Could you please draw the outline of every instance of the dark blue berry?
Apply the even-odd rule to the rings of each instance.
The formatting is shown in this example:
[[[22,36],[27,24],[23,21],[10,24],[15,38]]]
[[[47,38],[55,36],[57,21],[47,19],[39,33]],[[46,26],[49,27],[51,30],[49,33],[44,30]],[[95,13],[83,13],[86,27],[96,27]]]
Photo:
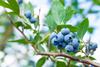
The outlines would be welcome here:
[[[96,43],[93,43],[89,44],[88,48],[89,46],[89,50],[94,50],[95,51],[97,47],[97,44]]]
[[[73,46],[71,45],[66,45],[65,49],[69,52],[73,52],[74,50]]]
[[[35,23],[36,21],[37,20],[33,17],[30,18],[32,19],[29,19],[31,23]]]
[[[26,11],[25,14],[25,16],[29,19],[31,19],[31,11]]]
[[[72,40],[72,44],[74,48],[80,47],[79,46],[79,42],[77,38],[75,38]]]
[[[64,40],[66,43],[70,42],[72,39],[72,35],[68,34],[69,35],[65,35]]]
[[[22,4],[23,2],[23,0],[18,0],[18,4]]]
[[[54,37],[51,41],[52,44],[56,46],[60,43],[58,42],[56,37]]]
[[[70,33],[70,30],[67,28],[63,28],[62,30],[61,28],[61,33],[64,35],[66,35]]]
[[[58,47],[63,48],[67,47],[66,46],[66,43],[62,42],[61,41],[58,45]]]
[[[54,31],[52,34],[51,32],[50,39],[50,40],[55,37],[57,37],[57,35]]]
[[[60,31],[57,35],[57,39],[60,43],[61,42],[64,40],[64,37],[62,33]]]

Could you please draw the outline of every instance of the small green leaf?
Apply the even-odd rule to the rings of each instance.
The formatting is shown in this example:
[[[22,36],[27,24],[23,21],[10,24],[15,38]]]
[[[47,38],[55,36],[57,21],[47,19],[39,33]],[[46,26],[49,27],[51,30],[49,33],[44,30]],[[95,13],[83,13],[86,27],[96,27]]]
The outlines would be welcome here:
[[[19,15],[20,11],[19,10],[19,6],[16,0],[8,0],[9,5],[10,7],[15,13]]]
[[[58,61],[54,64],[56,64],[55,67],[67,67],[66,63],[62,61]]]
[[[18,21],[20,22],[15,22],[15,25],[17,28],[21,26],[21,27],[25,26],[21,23],[23,22]]]
[[[20,39],[16,40],[11,40],[7,42],[15,42],[23,44],[29,44],[24,40],[26,39]]]
[[[32,43],[36,44],[42,39],[39,33],[37,32],[32,42]]]
[[[79,50],[82,50],[84,47],[84,45],[80,45],[79,48]]]
[[[36,67],[42,67],[45,62],[47,58],[45,57],[41,57],[43,58],[40,58],[36,64]]]
[[[91,35],[93,33],[94,29],[95,28],[91,27],[89,29],[88,27],[88,31]]]
[[[0,0],[0,6],[2,6],[6,8],[10,8],[9,4],[4,1],[5,0]]]
[[[39,42],[42,43],[47,42],[49,38],[50,34],[48,34]]]
[[[100,0],[93,0],[93,3],[97,5],[100,5]]]
[[[24,28],[27,29],[32,29],[31,25],[30,25],[27,23],[25,23]]]
[[[64,7],[65,4],[64,3],[64,0],[60,0],[60,1]]]
[[[94,57],[90,56],[87,57],[91,60],[96,60]]]
[[[85,34],[87,31],[89,27],[89,22],[87,18],[85,19],[78,25],[78,29],[79,29],[77,33],[79,38],[82,39]]]

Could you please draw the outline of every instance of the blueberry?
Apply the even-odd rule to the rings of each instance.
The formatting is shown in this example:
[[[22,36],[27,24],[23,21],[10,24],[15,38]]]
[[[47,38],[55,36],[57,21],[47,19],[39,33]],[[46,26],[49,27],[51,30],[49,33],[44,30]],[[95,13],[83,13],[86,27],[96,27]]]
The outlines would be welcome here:
[[[61,33],[64,35],[66,35],[70,33],[70,30],[67,28],[63,28],[62,30],[61,28]]]
[[[64,37],[62,33],[60,31],[57,35],[57,39],[60,43],[61,42],[64,40]]]
[[[93,43],[89,44],[89,50],[94,50],[95,51],[97,47],[97,44],[96,43]]]
[[[31,19],[31,11],[26,11],[25,14],[25,16],[29,19]]]
[[[93,43],[92,48],[94,51],[97,47],[97,44],[95,43]]]
[[[73,52],[74,50],[73,46],[71,45],[66,45],[65,49],[69,52]]]
[[[78,48],[79,44],[79,42],[77,38],[75,38],[72,40],[72,44],[74,48]]]
[[[56,37],[54,37],[51,41],[52,44],[56,46],[60,43],[58,42]]]
[[[51,40],[53,38],[57,36],[57,35],[54,31],[52,34],[51,32],[50,39]]]
[[[35,23],[36,21],[37,20],[33,17],[31,17],[30,21],[31,23]]]
[[[66,47],[66,43],[62,42],[61,41],[58,45],[58,49],[60,47],[61,48],[65,48]]]
[[[23,2],[23,0],[18,0],[18,4],[22,4]]]
[[[64,41],[68,43],[69,42],[72,40],[72,35],[68,34],[69,35],[65,35],[64,40]]]

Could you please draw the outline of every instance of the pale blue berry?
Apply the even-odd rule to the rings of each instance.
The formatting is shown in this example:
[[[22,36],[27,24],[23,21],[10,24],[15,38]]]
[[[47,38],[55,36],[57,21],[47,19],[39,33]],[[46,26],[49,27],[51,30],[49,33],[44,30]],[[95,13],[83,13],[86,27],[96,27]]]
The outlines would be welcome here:
[[[74,50],[73,46],[71,45],[66,45],[65,49],[69,52],[73,52]]]
[[[30,12],[29,10],[25,12],[25,16],[29,19],[31,19],[31,10]]]
[[[37,20],[33,17],[31,17],[30,21],[31,23],[35,23],[36,21]]]
[[[50,39],[50,40],[55,37],[57,37],[57,35],[54,31],[52,34],[51,32]]]
[[[74,48],[80,47],[79,46],[79,42],[77,38],[75,38],[72,40],[72,44]]]
[[[61,28],[61,33],[64,35],[66,35],[70,33],[70,30],[67,28],[63,28],[62,30]]]
[[[64,41],[68,43],[69,42],[72,40],[72,35],[68,34],[69,35],[65,35],[64,40]]]
[[[61,42],[64,40],[64,37],[62,33],[60,31],[57,35],[57,39],[60,43]]]
[[[60,43],[58,42],[56,37],[54,37],[51,41],[52,44],[56,46]]]

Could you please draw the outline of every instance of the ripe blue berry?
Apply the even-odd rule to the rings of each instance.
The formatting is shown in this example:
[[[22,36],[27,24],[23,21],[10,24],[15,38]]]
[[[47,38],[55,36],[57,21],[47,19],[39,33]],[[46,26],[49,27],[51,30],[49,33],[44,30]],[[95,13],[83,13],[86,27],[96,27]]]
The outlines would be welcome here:
[[[64,40],[64,37],[62,33],[60,31],[57,35],[57,39],[60,43],[61,42]]]
[[[56,46],[60,43],[58,42],[56,37],[54,37],[51,41],[52,44]]]
[[[70,30],[67,28],[63,28],[62,30],[61,28],[61,33],[64,35],[66,35],[70,33]]]
[[[74,50],[73,46],[71,45],[66,45],[65,49],[69,52],[73,52]]]
[[[52,34],[51,32],[50,39],[50,40],[55,37],[57,37],[57,35],[54,31]]]
[[[35,23],[36,21],[37,20],[33,17],[31,17],[30,21],[31,23]]]
[[[66,43],[62,42],[61,41],[58,45],[58,49],[60,47],[61,48],[65,48],[66,47]]]
[[[69,42],[72,40],[72,35],[68,34],[69,35],[65,35],[64,40],[64,41],[68,43]]]
[[[22,4],[23,2],[23,0],[18,0],[18,4]]]
[[[79,46],[79,42],[77,38],[75,38],[72,40],[72,44],[74,48],[80,47]]]
[[[26,11],[25,16],[29,19],[31,19],[31,11]]]
[[[89,50],[94,50],[95,51],[97,47],[97,44],[95,43],[90,43],[88,47],[89,47]]]

